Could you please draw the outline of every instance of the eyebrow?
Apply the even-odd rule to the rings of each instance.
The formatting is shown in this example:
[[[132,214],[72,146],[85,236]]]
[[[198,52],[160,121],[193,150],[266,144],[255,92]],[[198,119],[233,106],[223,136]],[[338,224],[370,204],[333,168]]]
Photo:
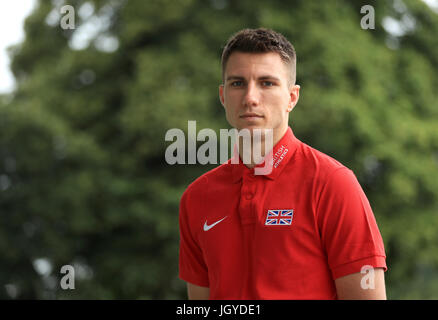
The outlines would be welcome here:
[[[277,77],[270,75],[265,75],[258,77],[258,80],[272,80],[279,81],[281,80]],[[245,80],[245,78],[241,76],[231,75],[226,78],[226,81],[235,80]]]

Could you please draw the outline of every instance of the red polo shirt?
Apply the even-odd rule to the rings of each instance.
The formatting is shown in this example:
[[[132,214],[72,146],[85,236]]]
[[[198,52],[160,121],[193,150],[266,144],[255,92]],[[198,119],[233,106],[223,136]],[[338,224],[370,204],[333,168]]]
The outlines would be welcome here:
[[[384,245],[368,201],[353,172],[337,161],[299,141],[289,127],[286,133],[273,149],[273,171],[268,175],[254,175],[254,169],[248,169],[243,163],[231,164],[231,160],[206,173],[193,182],[183,194],[180,205],[180,249],[179,274],[180,278],[193,284],[210,288],[210,299],[337,299],[334,279],[350,274],[360,272],[364,265],[386,268]]]

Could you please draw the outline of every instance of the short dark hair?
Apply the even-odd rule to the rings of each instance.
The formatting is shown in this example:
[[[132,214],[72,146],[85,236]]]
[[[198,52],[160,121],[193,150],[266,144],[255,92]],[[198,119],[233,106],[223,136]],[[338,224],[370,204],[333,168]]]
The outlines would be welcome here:
[[[293,45],[281,34],[270,29],[262,28],[256,29],[244,29],[232,35],[226,44],[223,50],[221,59],[222,71],[222,79],[224,79],[226,65],[230,56],[233,52],[254,53],[260,53],[277,52],[285,63],[291,67],[291,84],[294,84],[296,79],[296,53]]]

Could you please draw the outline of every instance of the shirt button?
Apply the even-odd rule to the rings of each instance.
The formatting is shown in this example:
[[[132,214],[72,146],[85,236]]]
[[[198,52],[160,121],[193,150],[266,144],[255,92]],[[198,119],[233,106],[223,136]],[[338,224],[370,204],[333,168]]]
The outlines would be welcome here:
[[[246,199],[249,200],[253,198],[254,197],[254,193],[246,193],[245,196]]]

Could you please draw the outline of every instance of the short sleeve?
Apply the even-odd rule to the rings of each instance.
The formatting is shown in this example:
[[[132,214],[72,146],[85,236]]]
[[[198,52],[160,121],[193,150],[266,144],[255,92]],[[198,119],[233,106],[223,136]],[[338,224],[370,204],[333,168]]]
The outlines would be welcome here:
[[[202,251],[195,240],[190,229],[190,220],[188,215],[187,200],[187,190],[183,195],[180,202],[179,224],[180,232],[179,264],[179,277],[183,280],[199,286],[208,287],[209,285],[207,265],[204,262]]]
[[[385,253],[383,241],[370,205],[359,183],[351,170],[345,167],[336,170],[330,175],[321,190],[317,207],[318,223],[321,236],[322,244],[326,252],[329,266],[334,279],[350,274],[360,272],[363,267],[383,268],[387,270]]]

